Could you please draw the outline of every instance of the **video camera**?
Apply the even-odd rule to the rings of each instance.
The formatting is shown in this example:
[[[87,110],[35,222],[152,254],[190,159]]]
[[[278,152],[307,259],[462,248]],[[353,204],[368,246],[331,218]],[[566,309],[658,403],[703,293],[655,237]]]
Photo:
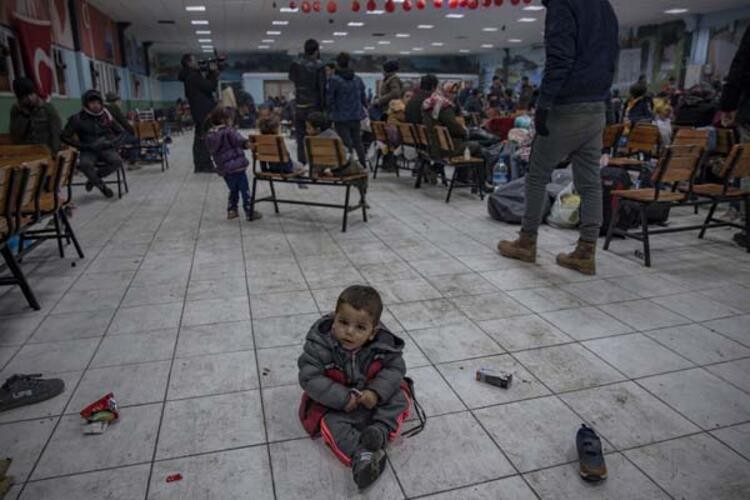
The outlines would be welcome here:
[[[211,67],[213,64],[216,68],[215,71],[220,72],[225,69],[226,65],[227,55],[219,55],[217,51],[214,48],[214,57],[207,59],[198,60],[197,63],[201,72],[211,72]]]

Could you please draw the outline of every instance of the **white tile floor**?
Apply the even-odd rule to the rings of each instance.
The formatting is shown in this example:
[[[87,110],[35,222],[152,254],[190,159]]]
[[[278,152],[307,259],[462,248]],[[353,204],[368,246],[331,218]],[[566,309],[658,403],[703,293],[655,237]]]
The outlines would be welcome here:
[[[350,498],[357,495],[349,473],[321,444],[306,437],[297,420],[296,358],[310,323],[333,307],[338,293],[349,283],[370,282],[380,290],[387,305],[383,320],[406,340],[405,359],[429,418],[425,432],[390,447],[390,468],[365,497],[383,499],[426,497],[445,499],[616,498],[748,499],[750,490],[750,256],[730,244],[731,230],[714,230],[701,242],[692,232],[654,238],[654,268],[646,269],[634,256],[635,242],[614,241],[613,252],[600,253],[598,277],[587,277],[556,267],[553,254],[570,246],[577,233],[543,227],[538,266],[502,259],[493,250],[498,239],[512,236],[517,228],[489,220],[484,204],[462,191],[446,206],[443,188],[412,189],[410,179],[384,174],[371,184],[369,224],[352,214],[349,231],[341,234],[339,211],[282,206],[281,216],[261,204],[262,222],[225,221],[225,187],[217,176],[192,174],[189,156],[191,137],[177,137],[167,174],[152,166],[130,174],[131,193],[120,201],[79,193],[74,223],[87,255],[86,260],[58,259],[50,242],[23,263],[44,309],[31,312],[17,289],[0,289],[0,379],[15,373],[40,373],[65,379],[66,391],[52,400],[0,414],[0,455],[15,458],[10,471],[18,480],[10,499],[148,498]],[[574,434],[582,421],[594,426],[603,437],[611,478],[600,486],[587,485],[576,476]],[[83,436],[77,411],[110,390],[122,406],[122,420],[101,436]],[[480,384],[472,376],[479,366],[513,371],[514,383],[508,391]],[[279,190],[292,197],[342,196],[342,192],[284,186]],[[696,219],[687,211],[673,213],[672,224]],[[166,483],[167,475],[181,473],[182,481]]]

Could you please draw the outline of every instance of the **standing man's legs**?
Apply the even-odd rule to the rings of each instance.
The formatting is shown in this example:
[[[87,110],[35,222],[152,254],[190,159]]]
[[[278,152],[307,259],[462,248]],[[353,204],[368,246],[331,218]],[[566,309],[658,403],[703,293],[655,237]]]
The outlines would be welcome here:
[[[351,121],[350,124],[350,131],[354,150],[356,153],[359,161],[361,165],[365,168],[367,168],[366,159],[366,155],[364,145],[362,141],[361,122],[359,121]]]
[[[346,148],[350,153],[353,151],[353,140],[351,132],[350,122],[334,122],[334,127],[337,133],[340,137]]]
[[[294,118],[295,137],[297,144],[297,158],[300,163],[304,165],[307,164],[307,161],[305,149],[306,123],[308,114],[314,110],[307,108],[296,108]]]
[[[210,173],[214,172],[214,169],[210,154],[204,142],[205,132],[205,128],[203,123],[196,120],[195,127],[195,131],[193,147],[194,169],[194,173]]]

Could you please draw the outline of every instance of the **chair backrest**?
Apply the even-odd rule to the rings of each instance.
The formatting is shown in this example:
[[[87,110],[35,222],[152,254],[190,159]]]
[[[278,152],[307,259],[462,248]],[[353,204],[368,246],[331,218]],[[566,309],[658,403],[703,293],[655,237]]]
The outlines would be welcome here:
[[[603,135],[603,150],[614,150],[617,146],[622,135],[624,128],[624,124],[615,124],[606,126]]]
[[[9,202],[11,198],[10,191],[12,187],[12,178],[14,174],[14,169],[10,167],[0,168],[0,218],[10,219],[7,217],[10,212]],[[12,226],[7,229],[8,233],[12,232]],[[10,220],[5,221],[9,227],[10,225]]]
[[[455,151],[455,147],[452,138],[449,131],[447,127],[437,125],[433,128],[435,128],[435,133],[438,147],[441,152],[445,154],[449,154]]]
[[[60,197],[62,188],[67,190],[66,198],[64,203],[69,203],[72,199],[72,182],[78,157],[78,151],[73,149],[68,149],[59,151],[56,159],[57,167],[56,177],[54,183],[54,195],[56,208],[60,207],[61,201]]]
[[[726,160],[723,168],[721,174],[727,183],[736,178],[750,177],[750,143],[742,143],[734,145]]]
[[[397,125],[402,142],[403,145],[415,147],[419,145],[415,128],[414,124],[408,123],[398,123]]]
[[[386,127],[386,123],[381,121],[372,121],[371,126],[375,139],[388,145],[388,141]]]
[[[628,155],[642,153],[649,157],[658,156],[661,139],[658,126],[646,123],[637,123],[631,130],[628,138],[628,142],[626,150]]]
[[[683,127],[678,129],[674,136],[672,143],[672,146],[681,146],[696,145],[701,147],[705,150],[708,149],[710,136],[708,130],[695,130],[697,129]]]
[[[48,159],[52,157],[51,151],[46,145],[40,144],[34,144],[30,145],[4,145],[0,146],[0,167],[5,166],[16,166],[26,161],[31,161],[39,159]]]
[[[49,166],[52,160],[45,159],[43,160],[36,160],[23,163],[20,168],[27,170],[28,174],[26,188],[23,192],[20,201],[21,210],[23,215],[30,215],[38,217],[40,209],[40,199],[44,190]]]
[[[156,140],[158,141],[161,137],[161,127],[159,123],[155,121],[148,120],[146,121],[138,121],[134,123],[134,126],[137,138],[142,141],[145,140]]]
[[[716,146],[714,150],[717,154],[726,156],[730,154],[735,143],[735,135],[733,129],[717,128],[716,131],[716,137],[717,141]]]
[[[255,135],[253,139],[252,149],[255,160],[259,162],[282,163],[287,163],[289,160],[289,156],[283,136],[279,135]]]
[[[417,136],[419,145],[425,148],[428,148],[430,144],[428,130],[426,126],[419,123],[416,127]]]
[[[311,178],[317,176],[316,168],[323,169],[329,168],[333,169],[337,169],[345,166],[347,162],[347,155],[343,143],[340,138],[318,137],[306,137],[305,140],[307,155],[310,165]]]
[[[154,121],[155,119],[155,112],[153,108],[146,110],[136,110],[137,116],[138,121]]]
[[[699,165],[704,152],[704,147],[692,145],[690,146],[671,146],[667,148],[666,153],[660,162],[652,177],[655,185],[655,189],[659,190],[658,183],[669,184],[673,184],[681,182],[688,182],[692,191],[692,184]]]

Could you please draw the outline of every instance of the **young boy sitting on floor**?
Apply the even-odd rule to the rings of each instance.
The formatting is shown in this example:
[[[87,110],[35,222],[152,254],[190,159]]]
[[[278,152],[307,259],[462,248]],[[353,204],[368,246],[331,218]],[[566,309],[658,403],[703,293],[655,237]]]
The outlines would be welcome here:
[[[409,392],[404,379],[406,368],[402,355],[404,341],[389,331],[379,322],[383,307],[381,299],[376,290],[368,286],[351,286],[343,291],[337,301],[335,313],[326,315],[314,324],[307,335],[303,353],[298,360],[299,380],[304,392],[300,408],[302,424],[311,436],[321,434],[324,441],[344,464],[352,467],[354,480],[360,489],[367,488],[381,475],[386,465],[384,448],[387,442],[396,438],[400,432],[402,423],[409,416],[410,402]]]

